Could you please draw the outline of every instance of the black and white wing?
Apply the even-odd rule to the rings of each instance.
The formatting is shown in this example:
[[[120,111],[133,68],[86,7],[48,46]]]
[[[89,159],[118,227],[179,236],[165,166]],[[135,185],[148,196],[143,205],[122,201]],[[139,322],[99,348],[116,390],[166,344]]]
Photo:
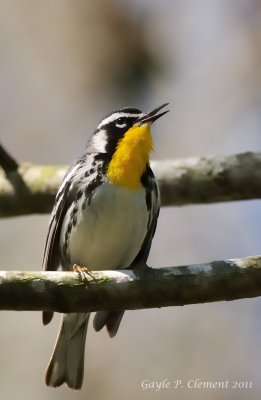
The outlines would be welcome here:
[[[49,271],[51,270],[54,271],[58,269],[60,265],[60,252],[59,245],[60,233],[64,215],[68,209],[69,201],[69,197],[71,183],[70,176],[71,176],[69,170],[56,196],[55,203],[50,219],[47,238],[44,251],[43,262],[43,269]]]
[[[72,183],[72,178],[76,170],[76,166],[73,166],[67,173],[62,183],[56,196],[54,207],[50,219],[48,233],[44,251],[43,262],[43,269],[49,271],[54,271],[59,268],[61,263],[60,248],[59,242],[61,229],[64,217],[71,203],[72,199],[71,193]],[[43,323],[44,325],[48,324],[51,320],[53,316],[53,312],[43,311]]]

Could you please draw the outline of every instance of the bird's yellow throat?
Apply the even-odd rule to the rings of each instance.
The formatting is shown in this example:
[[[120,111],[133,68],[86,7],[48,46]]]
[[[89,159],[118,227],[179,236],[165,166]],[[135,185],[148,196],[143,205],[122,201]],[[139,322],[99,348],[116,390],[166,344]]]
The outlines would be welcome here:
[[[153,143],[150,130],[150,124],[143,124],[145,125],[131,127],[125,134],[123,138],[119,141],[116,149],[108,166],[107,175],[110,181],[115,184],[134,190],[141,187],[141,177],[146,168],[147,162],[148,164],[150,153],[153,147]]]

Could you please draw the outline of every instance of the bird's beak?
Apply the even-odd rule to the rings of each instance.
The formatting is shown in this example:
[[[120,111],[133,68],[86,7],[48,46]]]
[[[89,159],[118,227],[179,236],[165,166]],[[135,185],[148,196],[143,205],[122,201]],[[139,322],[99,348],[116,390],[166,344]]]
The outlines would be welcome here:
[[[147,123],[152,123],[156,121],[159,118],[168,112],[170,111],[168,110],[164,111],[160,113],[157,113],[161,110],[169,104],[170,103],[164,103],[164,104],[156,108],[150,112],[146,114],[140,118],[136,121],[135,120],[135,125],[139,125],[140,126]]]

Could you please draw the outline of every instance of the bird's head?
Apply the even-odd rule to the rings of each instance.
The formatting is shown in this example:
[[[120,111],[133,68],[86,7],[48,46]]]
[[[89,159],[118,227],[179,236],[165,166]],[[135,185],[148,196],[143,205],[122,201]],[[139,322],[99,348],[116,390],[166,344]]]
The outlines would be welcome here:
[[[113,183],[133,189],[137,189],[141,186],[140,179],[146,168],[153,146],[153,142],[150,129],[153,122],[168,112],[168,110],[159,112],[169,104],[166,103],[147,113],[143,113],[138,109],[130,107],[123,108],[113,112],[107,116],[101,121],[91,137],[89,144],[90,150],[99,153],[105,153],[107,157],[107,175],[109,180]]]

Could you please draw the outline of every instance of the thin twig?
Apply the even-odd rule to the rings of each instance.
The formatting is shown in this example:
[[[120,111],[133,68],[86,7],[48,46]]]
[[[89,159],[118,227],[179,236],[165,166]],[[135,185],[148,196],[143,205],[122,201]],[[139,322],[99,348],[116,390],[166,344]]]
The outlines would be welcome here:
[[[0,145],[0,165],[6,173],[7,172],[13,171],[18,169],[18,164],[14,158],[12,158],[10,154],[5,150],[1,144]]]

